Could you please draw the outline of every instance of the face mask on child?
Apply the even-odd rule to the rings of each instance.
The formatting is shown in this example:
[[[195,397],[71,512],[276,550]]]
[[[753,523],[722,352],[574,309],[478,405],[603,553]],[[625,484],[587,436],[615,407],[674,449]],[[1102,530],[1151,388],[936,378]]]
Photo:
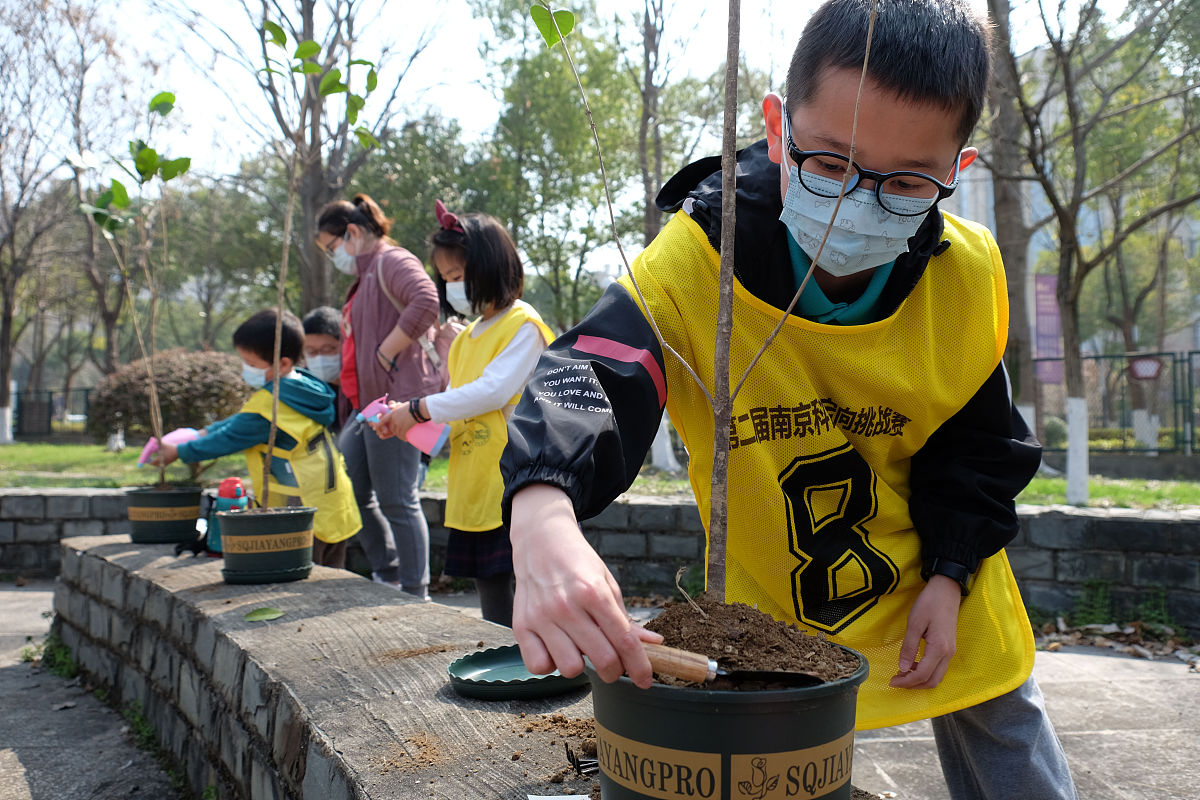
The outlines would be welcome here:
[[[473,316],[474,312],[473,306],[467,298],[464,280],[463,281],[447,282],[445,285],[447,302],[460,314],[468,317]]]
[[[927,215],[900,216],[882,208],[872,189],[858,188],[844,196],[817,265],[834,276],[846,276],[877,267],[890,262],[908,250],[908,239],[914,235]],[[804,188],[800,181],[797,166],[789,168],[789,181],[780,218],[796,242],[811,259],[815,259],[838,198],[821,197]],[[840,188],[840,182],[806,172],[804,179],[810,183],[828,183],[834,195]]]
[[[257,368],[243,362],[242,367],[242,379],[250,386],[256,388],[261,388],[265,386],[266,380],[266,368]]]
[[[356,275],[357,271],[356,257],[347,253],[345,249],[345,239],[330,254],[334,266],[338,271],[351,276]]]
[[[315,355],[307,357],[306,361],[309,371],[321,380],[330,383],[338,380],[341,369],[341,357],[337,354],[330,355]]]

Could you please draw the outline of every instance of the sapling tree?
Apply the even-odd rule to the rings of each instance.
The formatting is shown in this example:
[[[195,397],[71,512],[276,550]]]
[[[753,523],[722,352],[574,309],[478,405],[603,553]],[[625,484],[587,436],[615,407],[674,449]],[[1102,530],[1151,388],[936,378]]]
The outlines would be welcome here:
[[[359,114],[365,105],[367,97],[378,87],[378,77],[373,62],[355,58],[344,65],[345,71],[328,58],[322,58],[322,45],[311,39],[300,40],[290,47],[288,35],[279,24],[266,19],[261,29],[263,67],[260,71],[274,94],[289,93],[299,98],[345,95],[345,124],[352,128],[360,147],[365,150],[379,144],[370,129],[358,123]],[[280,355],[293,217],[301,180],[315,164],[320,162],[326,140],[299,125],[288,126],[292,133],[282,144],[286,151],[287,200],[285,206],[282,249],[277,288],[276,321],[272,361],[272,411],[262,477],[260,507],[269,506],[269,475],[278,428]],[[351,74],[362,74],[363,90],[351,91]],[[300,123],[306,118],[311,103],[299,102]]]
[[[136,193],[133,197],[124,183],[115,177],[94,203],[80,203],[81,210],[91,216],[110,248],[123,278],[131,320],[137,343],[146,367],[148,382],[150,422],[154,437],[161,443],[164,432],[155,371],[156,333],[160,284],[156,268],[167,260],[167,238],[160,237],[162,245],[161,260],[156,266],[153,250],[155,244],[154,227],[162,223],[160,205],[165,199],[165,184],[188,171],[191,162],[189,157],[168,158],[142,139],[128,142],[129,159],[113,157],[113,161],[133,182]],[[175,109],[176,96],[166,91],[157,94],[150,100],[146,110],[146,124],[149,136],[155,131],[159,122]],[[134,299],[128,253],[131,247],[137,270],[144,280],[149,297],[147,326],[143,329]],[[146,195],[147,187],[157,181],[160,192],[157,201]],[[166,464],[159,464],[159,486],[166,486]]]
[[[727,533],[727,489],[730,421],[734,400],[760,358],[779,333],[804,291],[820,258],[842,201],[842,194],[835,203],[822,240],[809,269],[781,318],[731,390],[729,348],[733,323],[734,244],[736,208],[737,85],[740,50],[740,0],[729,0],[721,165],[722,171],[722,193],[719,292],[714,356],[714,376],[712,393],[685,358],[667,343],[645,300],[621,243],[604,165],[604,157],[588,100],[565,38],[574,26],[574,14],[565,10],[555,10],[543,2],[532,7],[530,14],[549,48],[560,44],[575,77],[592,132],[601,169],[607,205],[615,242],[638,299],[661,347],[681,364],[705,396],[714,416],[714,433],[706,577],[707,595],[723,603],[726,584],[725,564]],[[865,51],[849,145],[849,157],[853,163],[860,100],[866,76],[877,9],[872,3]],[[842,182],[843,194],[851,173],[847,169]]]

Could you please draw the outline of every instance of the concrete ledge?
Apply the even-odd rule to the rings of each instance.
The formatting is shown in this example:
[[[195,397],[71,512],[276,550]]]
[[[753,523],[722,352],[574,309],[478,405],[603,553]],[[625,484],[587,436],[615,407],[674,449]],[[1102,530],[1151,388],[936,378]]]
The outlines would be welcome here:
[[[567,765],[562,744],[571,734],[548,723],[530,724],[540,716],[560,712],[568,720],[591,719],[590,695],[583,689],[548,699],[488,702],[461,698],[449,686],[446,669],[453,660],[481,648],[512,644],[512,632],[436,603],[421,603],[347,572],[317,567],[307,581],[257,586],[225,585],[218,560],[174,556],[170,545],[133,545],[123,536],[69,538],[62,542],[62,572],[55,598],[55,629],[93,683],[106,686],[123,705],[138,702],[164,749],[175,755],[197,797],[212,785],[222,798],[341,800],[370,797],[455,799],[589,793],[592,779],[549,783]],[[272,622],[246,622],[245,613],[266,605],[285,613]]]

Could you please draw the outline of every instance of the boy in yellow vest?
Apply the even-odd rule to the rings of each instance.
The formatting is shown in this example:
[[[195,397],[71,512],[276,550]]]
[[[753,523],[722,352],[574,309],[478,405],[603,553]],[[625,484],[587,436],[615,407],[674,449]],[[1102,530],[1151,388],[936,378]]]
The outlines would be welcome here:
[[[1076,790],[1031,672],[1034,652],[1030,626],[1003,548],[1019,530],[1013,499],[1038,468],[1040,449],[1012,405],[1002,360],[1008,324],[1006,285],[999,251],[987,229],[938,210],[978,152],[964,144],[979,119],[988,83],[987,27],[962,0],[878,0],[867,75],[857,104],[872,0],[828,0],[811,18],[792,57],[784,99],[770,93],[762,103],[767,138],[738,153],[734,304],[730,374],[735,384],[781,318],[784,326],[734,401],[730,446],[725,600],[744,602],[865,653],[872,669],[859,694],[857,725],[871,729],[930,717],[952,798],[1074,799]],[[712,392],[721,227],[720,159],[710,158],[687,167],[664,186],[657,203],[675,216],[632,266],[645,306],[627,276],[609,289],[584,321],[547,348],[510,423],[509,442],[501,463],[517,581],[513,629],[529,670],[577,675],[585,655],[605,681],[625,674],[648,687],[652,670],[639,642],[656,636],[629,623],[615,579],[582,536],[576,521],[599,513],[636,478],[665,406],[689,450],[691,483],[707,525],[714,432],[709,402],[677,358],[663,349],[646,317]],[[805,287],[791,316],[784,313],[807,276]]]
[[[334,421],[336,395],[330,386],[306,370],[294,367],[303,352],[304,332],[299,320],[291,313],[285,312],[282,326],[278,426],[270,473],[269,503],[273,506],[302,505],[315,507],[313,562],[344,569],[347,540],[361,529],[360,516],[341,456],[327,427]],[[235,330],[232,343],[243,362],[242,375],[245,382],[256,389],[238,413],[209,425],[196,440],[176,446],[164,443],[154,463],[170,463],[177,458],[190,463],[244,451],[257,498],[262,498],[261,483],[272,414],[273,351],[277,313],[269,308],[255,313]]]

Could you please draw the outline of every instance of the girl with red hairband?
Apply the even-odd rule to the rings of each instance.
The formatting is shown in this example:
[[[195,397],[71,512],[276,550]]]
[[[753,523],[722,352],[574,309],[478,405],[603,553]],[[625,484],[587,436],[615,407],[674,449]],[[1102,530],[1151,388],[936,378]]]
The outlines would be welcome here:
[[[431,259],[436,269],[435,281],[442,309],[449,317],[455,313],[474,320],[453,340],[448,359],[450,381],[448,390],[396,404],[374,427],[380,437],[402,436],[416,423],[428,420],[451,424],[449,482],[444,525],[449,531],[445,575],[475,578],[483,619],[511,627],[513,600],[512,549],[501,516],[502,479],[497,465],[507,441],[506,424],[542,351],[554,336],[533,307],[521,300],[524,276],[521,260],[512,238],[498,220],[485,214],[454,215],[438,201],[435,207],[439,227],[430,238]]]

